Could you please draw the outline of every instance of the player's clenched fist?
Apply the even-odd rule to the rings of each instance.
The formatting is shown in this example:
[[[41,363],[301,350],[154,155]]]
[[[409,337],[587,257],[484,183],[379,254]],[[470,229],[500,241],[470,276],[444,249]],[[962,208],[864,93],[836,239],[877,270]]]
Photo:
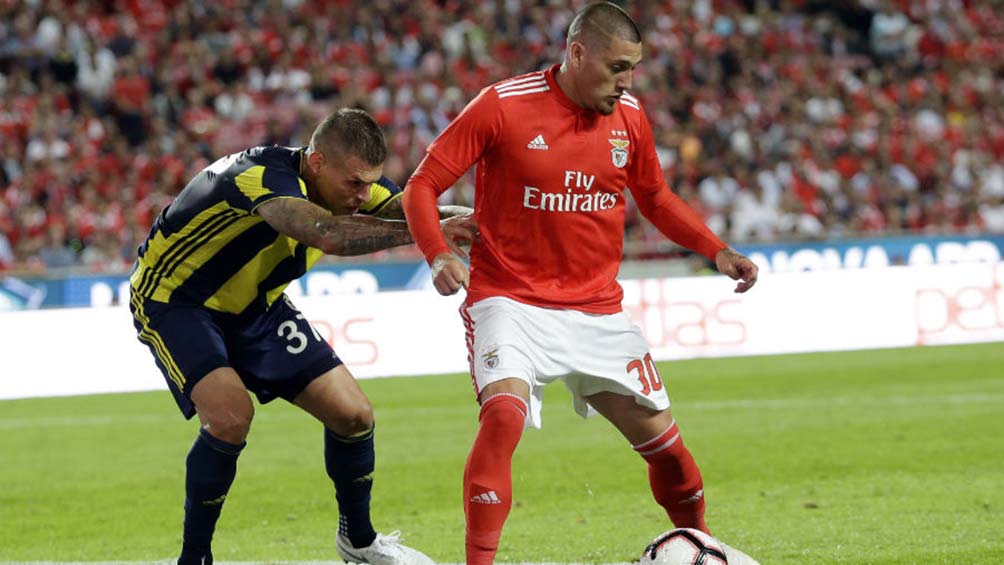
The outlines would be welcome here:
[[[725,248],[718,252],[715,258],[717,270],[735,280],[740,280],[735,289],[735,293],[743,293],[750,289],[757,282],[758,268],[751,260],[730,248]]]
[[[461,287],[468,288],[469,284],[469,273],[467,268],[461,260],[451,253],[442,253],[436,257],[431,265],[432,276],[434,285],[437,291],[442,295],[446,296],[455,294]]]

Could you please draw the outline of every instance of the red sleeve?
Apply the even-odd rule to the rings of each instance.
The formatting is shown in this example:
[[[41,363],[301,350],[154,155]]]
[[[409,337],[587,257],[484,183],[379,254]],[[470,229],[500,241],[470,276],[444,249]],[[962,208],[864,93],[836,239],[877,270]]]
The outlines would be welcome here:
[[[713,261],[717,253],[728,246],[704,224],[702,218],[672,192],[665,180],[658,158],[650,124],[642,111],[637,140],[638,145],[630,171],[629,186],[641,213],[665,235],[678,244],[697,252]]]
[[[485,151],[493,145],[501,130],[501,117],[498,94],[494,88],[489,87],[482,90],[447,127],[428,148],[427,152],[441,162],[452,173],[458,178],[479,160]]]
[[[437,203],[438,196],[455,183],[457,179],[479,160],[486,150],[492,146],[501,129],[501,115],[499,111],[497,92],[492,88],[485,88],[451,123],[428,148],[427,154],[405,187],[402,203],[412,236],[430,264],[437,255],[450,251],[440,229]]]
[[[427,154],[407,183],[402,198],[402,204],[410,233],[430,265],[436,256],[450,250],[440,228],[437,197],[460,177],[450,172],[433,154]]]

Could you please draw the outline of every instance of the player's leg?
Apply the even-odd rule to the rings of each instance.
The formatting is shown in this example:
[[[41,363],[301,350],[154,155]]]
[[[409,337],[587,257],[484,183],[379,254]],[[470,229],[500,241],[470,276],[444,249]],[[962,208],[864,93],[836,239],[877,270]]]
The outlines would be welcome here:
[[[574,374],[565,379],[573,395],[577,412],[585,416],[590,406],[611,421],[648,463],[651,488],[656,501],[663,506],[673,523],[680,527],[690,527],[707,531],[704,515],[703,483],[699,469],[684,443],[670,411],[670,402],[663,382],[648,351],[648,345],[640,331],[623,312],[596,317],[570,312],[566,332],[575,338],[569,345],[576,357]]]
[[[334,484],[339,511],[339,533],[337,537],[337,547],[343,558],[352,562],[382,565],[432,565],[431,559],[415,549],[402,545],[396,535],[385,536],[376,532],[370,520],[370,499],[375,465],[373,412],[370,402],[345,366],[341,364],[310,381],[291,401],[324,424],[325,467]]]
[[[702,477],[694,459],[685,445],[677,425],[669,409],[660,410],[637,404],[636,397],[605,391],[586,396],[588,403],[613,424],[648,463],[650,484],[655,500],[664,508],[673,524],[679,527],[695,528],[710,534],[704,518],[705,506]]]
[[[339,510],[339,532],[350,540],[354,547],[367,547],[377,538],[370,519],[370,503],[373,471],[375,466],[374,445],[374,422],[371,404],[345,366],[340,365],[309,383],[305,389],[293,399],[293,403],[312,415],[324,425],[324,456],[327,473],[334,483]]]
[[[235,476],[237,458],[242,449],[253,414],[253,406],[241,380],[230,366],[222,331],[212,313],[199,307],[162,303],[146,299],[134,293],[129,301],[139,340],[148,346],[158,367],[162,372],[178,406],[187,419],[198,413],[202,426],[186,460],[186,491],[183,548],[179,563],[212,564],[210,542],[227,492]]]
[[[324,424],[324,456],[326,471],[334,484],[339,512],[339,532],[336,536],[337,548],[344,558],[358,563],[389,564],[432,564],[424,554],[400,544],[396,536],[386,536],[376,533],[370,519],[370,499],[375,461],[374,453],[373,412],[369,401],[340,359],[289,300],[284,296],[270,306],[267,312],[245,328],[236,341],[241,361],[241,375],[246,385],[264,403],[280,397],[296,405]]]
[[[546,340],[561,333],[544,323],[548,311],[501,298],[484,299],[473,305],[461,307],[461,315],[465,325],[471,372],[476,397],[481,406],[478,431],[465,466],[463,490],[466,525],[466,552],[468,564],[491,564],[497,552],[503,527],[512,507],[512,457],[526,426],[540,427],[540,397],[543,385],[554,379],[539,376],[561,373],[556,368],[548,365],[544,355],[538,353],[554,349]]]
[[[503,526],[512,506],[512,456],[520,440],[526,422],[530,391],[529,385],[522,379],[508,378],[485,385],[478,398],[481,405],[478,431],[466,463],[463,481],[464,506],[466,522],[466,564],[491,564],[497,552]]]
[[[225,367],[212,370],[194,385],[189,395],[196,408],[201,425],[200,432],[187,457],[185,489],[186,493],[183,544],[179,565],[212,563],[211,540],[226,497],[236,475],[238,457],[245,445],[253,416],[254,408],[248,393],[236,372],[232,368]]]

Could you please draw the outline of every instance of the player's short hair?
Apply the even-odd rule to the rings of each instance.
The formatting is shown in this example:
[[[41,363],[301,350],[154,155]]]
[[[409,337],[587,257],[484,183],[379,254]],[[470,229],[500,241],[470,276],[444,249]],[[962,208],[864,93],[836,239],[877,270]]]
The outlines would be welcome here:
[[[622,40],[637,43],[642,43],[642,36],[638,27],[631,17],[620,7],[610,2],[602,1],[589,4],[577,12],[569,27],[567,38],[569,44],[573,41],[578,41],[587,45],[594,45],[608,42],[610,38],[615,37]]]
[[[360,109],[350,108],[341,108],[328,116],[317,126],[311,136],[310,151],[320,151],[326,154],[343,154],[356,155],[369,165],[374,166],[383,164],[388,154],[387,145],[380,127],[368,113]]]

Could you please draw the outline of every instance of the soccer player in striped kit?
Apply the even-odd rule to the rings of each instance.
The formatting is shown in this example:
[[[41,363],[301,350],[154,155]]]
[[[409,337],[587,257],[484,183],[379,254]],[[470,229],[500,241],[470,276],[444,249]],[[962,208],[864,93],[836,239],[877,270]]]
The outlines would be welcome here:
[[[707,531],[703,479],[671,413],[669,400],[639,329],[628,320],[621,307],[622,291],[616,279],[622,255],[626,191],[630,189],[641,212],[670,239],[713,260],[719,271],[739,281],[735,292],[747,292],[756,282],[757,266],[722,242],[668,187],[657,158],[651,127],[638,100],[629,93],[633,70],[642,58],[641,34],[629,15],[613,4],[598,1],[578,11],[569,28],[564,61],[546,70],[515,77],[484,89],[434,142],[404,191],[404,207],[410,228],[431,267],[435,287],[444,296],[468,288],[463,310],[475,392],[481,407],[479,429],[467,462],[463,480],[467,564],[492,564],[512,501],[511,459],[525,426],[539,427],[543,386],[562,379],[573,395],[575,410],[583,416],[594,410],[606,417],[648,463],[651,491],[674,525]],[[435,199],[476,163],[475,215],[480,237],[472,246],[470,270],[453,254],[438,228]],[[744,563],[748,556],[731,549],[730,563]]]
[[[324,466],[335,487],[340,518],[335,547],[346,561],[379,565],[432,565],[423,553],[401,544],[398,536],[377,534],[370,520],[370,496],[374,466],[374,421],[372,407],[346,366],[283,293],[289,283],[304,274],[323,254],[360,255],[413,242],[404,221],[399,188],[382,174],[387,148],[378,124],[362,110],[340,109],[318,124],[307,147],[255,147],[222,158],[202,170],[158,217],[142,247],[131,280],[131,308],[139,340],[148,346],[185,418],[199,417],[201,428],[186,461],[184,532],[179,565],[210,565],[212,538],[255,412],[249,391],[263,403],[282,397],[323,423]],[[474,223],[461,207],[444,208],[443,235],[451,241],[474,238]]]

